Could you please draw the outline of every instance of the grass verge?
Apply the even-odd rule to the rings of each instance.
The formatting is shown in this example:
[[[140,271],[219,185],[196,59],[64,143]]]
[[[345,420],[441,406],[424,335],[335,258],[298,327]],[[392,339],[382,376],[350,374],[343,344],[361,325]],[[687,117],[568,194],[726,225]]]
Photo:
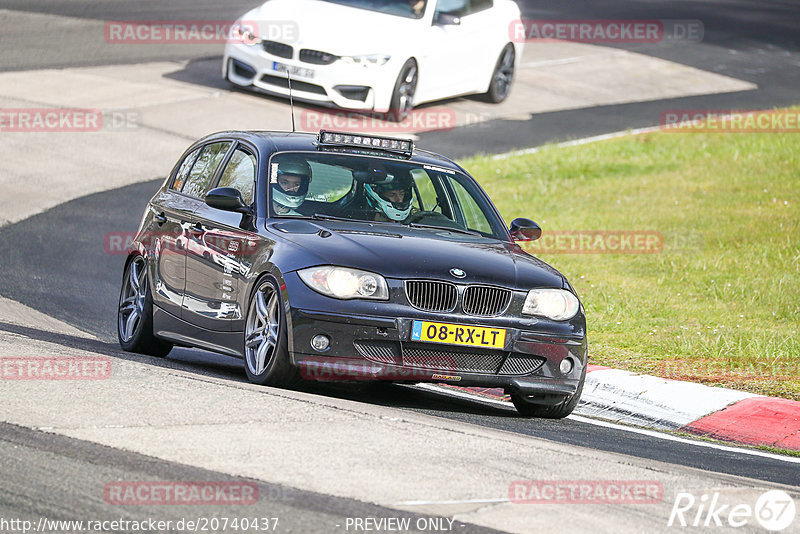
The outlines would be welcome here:
[[[548,232],[623,231],[660,233],[663,249],[654,253],[573,253],[549,253],[532,249],[536,255],[565,274],[581,296],[587,313],[591,362],[660,376],[800,400],[800,222],[800,133],[737,134],[657,132],[572,147],[545,147],[536,153],[497,159],[482,156],[461,162],[483,185],[507,221],[517,217],[533,218]]]

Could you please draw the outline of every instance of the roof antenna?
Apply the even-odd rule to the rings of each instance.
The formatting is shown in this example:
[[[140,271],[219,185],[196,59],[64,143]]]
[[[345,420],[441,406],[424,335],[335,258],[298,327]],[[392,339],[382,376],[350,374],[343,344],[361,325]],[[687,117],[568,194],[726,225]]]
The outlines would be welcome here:
[[[287,77],[289,93],[290,105],[291,109],[292,127],[292,133],[296,133],[295,123],[294,110],[292,93],[291,80],[290,74],[287,68]]]

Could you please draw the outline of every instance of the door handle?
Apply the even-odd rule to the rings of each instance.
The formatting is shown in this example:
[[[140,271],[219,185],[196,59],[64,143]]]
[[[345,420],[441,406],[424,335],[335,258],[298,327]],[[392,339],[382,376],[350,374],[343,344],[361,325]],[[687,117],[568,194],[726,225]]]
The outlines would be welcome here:
[[[155,216],[155,220],[159,226],[160,226],[166,223],[168,219],[167,218],[164,212],[161,213]]]

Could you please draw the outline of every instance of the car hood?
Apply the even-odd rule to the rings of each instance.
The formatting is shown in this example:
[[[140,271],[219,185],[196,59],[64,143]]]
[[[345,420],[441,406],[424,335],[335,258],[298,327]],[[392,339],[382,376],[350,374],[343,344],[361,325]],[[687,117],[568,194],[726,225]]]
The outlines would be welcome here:
[[[449,280],[454,282],[498,285],[526,290],[535,287],[564,287],[564,280],[560,273],[542,261],[526,253],[517,244],[446,231],[379,224],[372,226],[361,223],[293,220],[276,223],[269,227],[280,238],[291,243],[287,263],[281,266],[285,272],[312,266],[329,264],[362,269],[377,273],[389,278],[409,279],[416,278]],[[450,273],[450,269],[462,269],[466,274],[465,278],[457,279]]]
[[[421,20],[407,18],[316,0],[272,0],[244,15],[240,20],[258,23],[261,37],[287,43],[299,48],[308,48],[343,56],[350,55],[391,54],[400,47],[408,48],[409,44],[415,42],[414,35],[422,30],[423,24]],[[292,30],[277,31],[285,25]],[[270,31],[277,33],[272,37],[267,36]]]

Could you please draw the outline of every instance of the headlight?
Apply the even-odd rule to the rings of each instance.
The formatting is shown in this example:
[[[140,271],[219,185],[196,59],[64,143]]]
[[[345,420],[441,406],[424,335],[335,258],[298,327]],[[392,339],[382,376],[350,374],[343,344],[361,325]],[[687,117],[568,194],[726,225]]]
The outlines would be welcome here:
[[[571,292],[560,289],[534,289],[529,291],[521,313],[528,315],[544,316],[553,320],[562,321],[568,320],[574,317],[577,313],[579,309],[579,301]]]
[[[238,43],[245,44],[249,46],[253,46],[261,43],[263,40],[253,33],[251,29],[244,25],[238,24],[234,24],[231,28],[230,37],[233,42]]]
[[[385,279],[380,275],[355,269],[332,266],[321,266],[301,270],[298,273],[303,282],[312,289],[322,294],[340,299],[356,299],[361,298],[365,299],[388,300],[388,289]]]
[[[345,56],[341,57],[341,60],[350,64],[360,65],[366,67],[381,66],[387,63],[391,57],[390,55],[372,54],[374,55],[354,56]]]

